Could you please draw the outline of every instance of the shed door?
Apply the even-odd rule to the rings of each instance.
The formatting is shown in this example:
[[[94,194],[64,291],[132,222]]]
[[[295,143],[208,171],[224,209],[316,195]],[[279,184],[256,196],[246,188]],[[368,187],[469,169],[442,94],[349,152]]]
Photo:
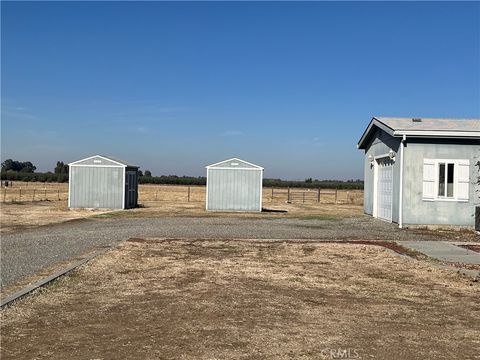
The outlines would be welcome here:
[[[137,194],[137,176],[136,172],[132,171],[127,171],[127,175],[125,187],[126,187],[126,207],[128,208],[135,207],[137,203],[137,198],[136,200]]]
[[[383,158],[378,160],[377,161],[377,192],[376,196],[377,206],[377,211],[376,213],[378,218],[392,222],[392,210],[393,188],[393,166],[394,162],[389,158]]]

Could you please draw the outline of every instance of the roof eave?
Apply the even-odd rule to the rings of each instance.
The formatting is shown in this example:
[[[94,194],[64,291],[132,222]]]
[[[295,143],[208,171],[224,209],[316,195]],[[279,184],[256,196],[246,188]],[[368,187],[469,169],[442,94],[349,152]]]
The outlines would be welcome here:
[[[475,139],[480,138],[480,131],[448,131],[440,130],[436,131],[416,130],[398,130],[394,132],[393,136],[398,137],[408,136],[413,137],[418,137],[441,138],[470,138]]]
[[[381,129],[387,133],[392,136],[394,136],[394,130],[388,126],[376,117],[372,117],[371,121],[370,122],[359,141],[358,140],[357,147],[359,149],[364,149],[365,147],[365,143],[370,133],[375,126]]]
[[[365,149],[367,139],[373,128],[375,126],[383,130],[387,133],[393,137],[401,137],[406,136],[420,138],[444,138],[467,139],[480,139],[480,131],[457,131],[439,130],[435,131],[429,130],[394,130],[386,125],[382,121],[375,117],[373,117],[367,128],[364,132],[361,138],[357,144],[357,149]]]

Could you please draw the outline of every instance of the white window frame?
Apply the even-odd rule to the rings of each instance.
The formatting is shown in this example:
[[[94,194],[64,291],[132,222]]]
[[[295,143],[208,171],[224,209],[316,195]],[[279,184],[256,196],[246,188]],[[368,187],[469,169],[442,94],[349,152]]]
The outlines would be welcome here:
[[[458,187],[458,173],[459,163],[465,161],[460,159],[431,159],[434,163],[435,168],[434,197],[433,199],[423,199],[423,201],[427,201],[456,202],[469,202],[469,199],[459,199],[457,187]],[[439,180],[440,164],[445,164],[445,184],[447,184],[448,170],[448,164],[453,164],[454,166],[453,192],[453,197],[439,196]],[[445,195],[447,192],[447,185],[445,188]]]

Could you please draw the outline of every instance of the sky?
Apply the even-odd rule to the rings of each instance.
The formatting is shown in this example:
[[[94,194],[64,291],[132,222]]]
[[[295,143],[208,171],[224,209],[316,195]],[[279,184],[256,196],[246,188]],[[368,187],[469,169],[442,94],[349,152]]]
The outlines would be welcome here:
[[[104,154],[127,160],[156,175],[205,176],[205,165],[233,157],[238,157],[265,167],[265,178],[300,179],[363,179],[363,154],[355,146],[373,116],[479,118],[480,111],[480,2],[185,2],[1,2],[1,158],[33,162],[40,171],[53,171],[56,161],[70,162],[95,154]]]

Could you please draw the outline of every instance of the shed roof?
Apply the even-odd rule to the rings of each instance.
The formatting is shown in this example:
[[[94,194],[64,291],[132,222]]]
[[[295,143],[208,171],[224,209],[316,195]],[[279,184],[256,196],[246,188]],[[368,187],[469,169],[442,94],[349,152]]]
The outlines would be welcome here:
[[[99,154],[82,159],[78,160],[68,164],[69,166],[78,164],[87,160],[89,160],[95,158],[102,158],[113,162],[125,167],[140,168],[137,166],[122,160],[110,156],[102,155],[97,155]]]
[[[383,130],[392,136],[397,137],[409,136],[425,138],[467,138],[480,139],[480,119],[451,119],[429,118],[409,118],[387,117],[373,117],[359,141],[357,146],[361,149],[365,147],[366,141],[373,130],[377,127]]]
[[[224,168],[235,169],[249,169],[264,170],[264,168],[254,164],[238,158],[232,158],[230,159],[224,160],[210,165],[205,167],[208,169],[215,168],[219,168],[226,169]]]

